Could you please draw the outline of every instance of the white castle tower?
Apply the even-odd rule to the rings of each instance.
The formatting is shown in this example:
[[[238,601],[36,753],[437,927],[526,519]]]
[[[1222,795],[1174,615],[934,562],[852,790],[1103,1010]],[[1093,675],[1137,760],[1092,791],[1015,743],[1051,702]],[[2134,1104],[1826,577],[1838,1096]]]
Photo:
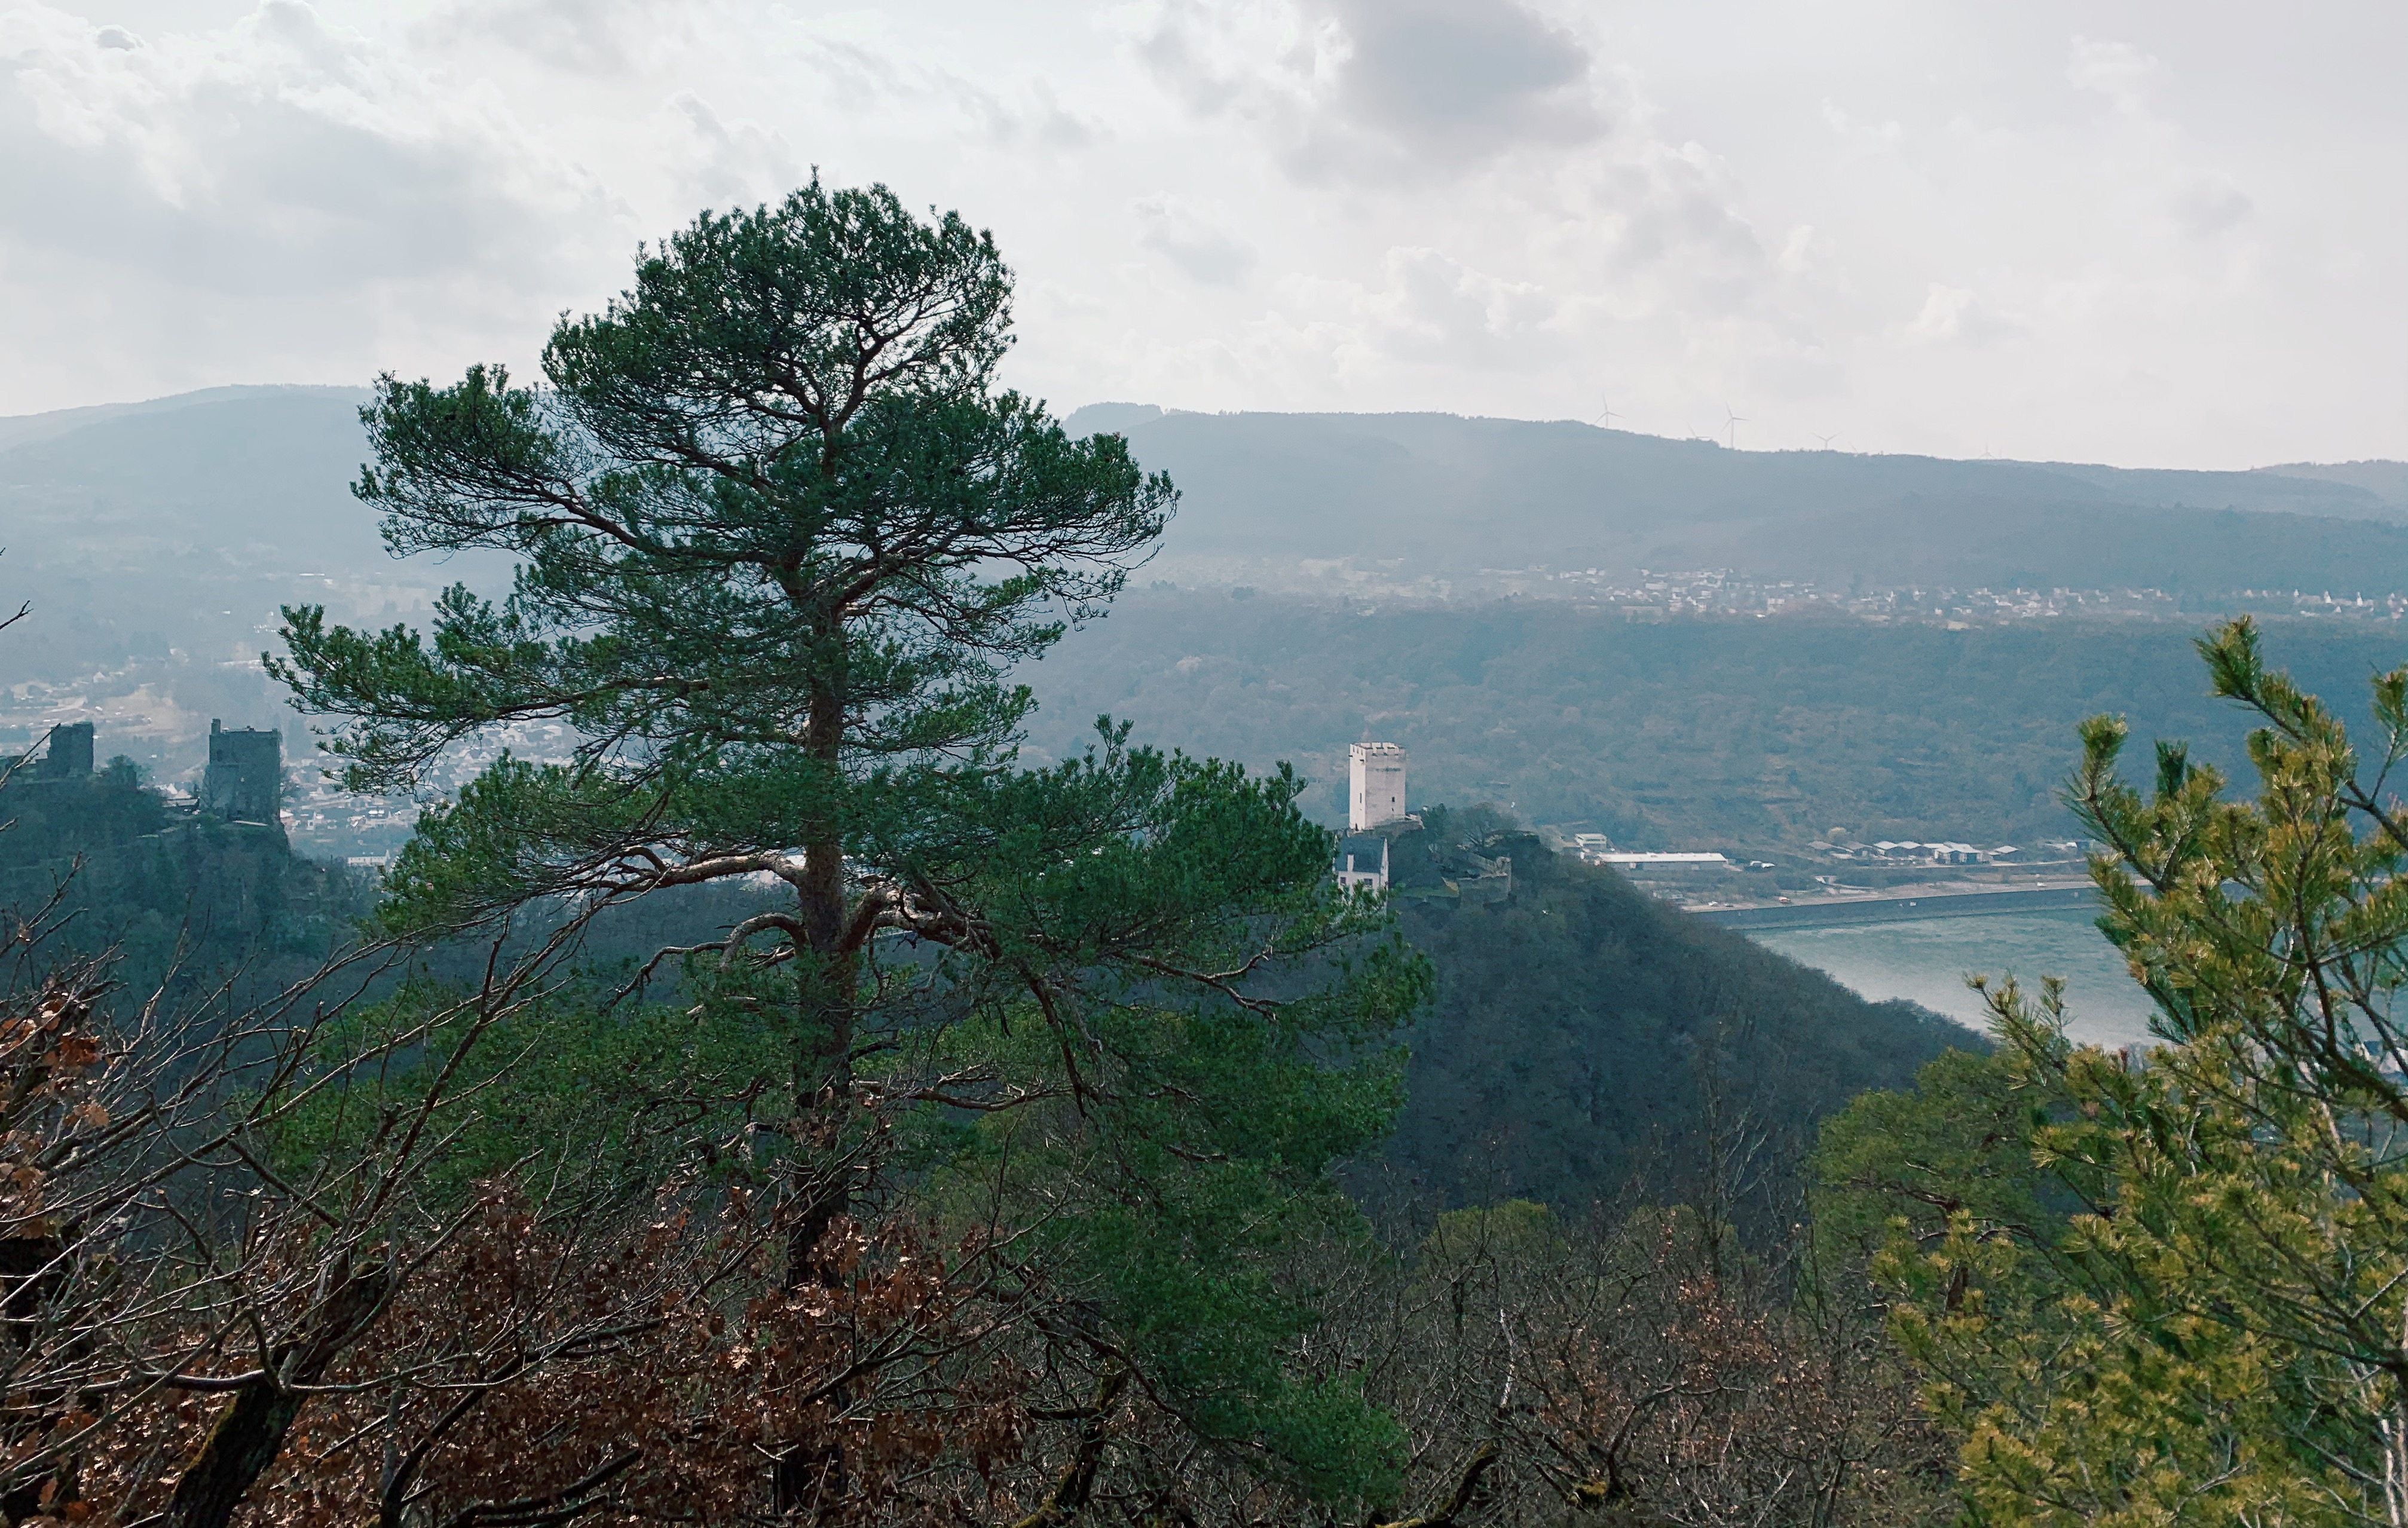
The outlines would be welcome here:
[[[1359,831],[1405,817],[1406,754],[1400,746],[1393,743],[1358,743],[1350,747],[1350,831]]]

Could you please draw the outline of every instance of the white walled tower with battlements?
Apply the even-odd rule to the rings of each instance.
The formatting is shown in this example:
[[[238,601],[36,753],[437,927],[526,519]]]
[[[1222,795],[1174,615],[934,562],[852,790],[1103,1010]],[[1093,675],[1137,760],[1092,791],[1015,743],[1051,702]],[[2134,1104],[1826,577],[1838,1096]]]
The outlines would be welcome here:
[[[1405,818],[1406,754],[1397,743],[1358,743],[1350,747],[1350,830],[1358,831]]]

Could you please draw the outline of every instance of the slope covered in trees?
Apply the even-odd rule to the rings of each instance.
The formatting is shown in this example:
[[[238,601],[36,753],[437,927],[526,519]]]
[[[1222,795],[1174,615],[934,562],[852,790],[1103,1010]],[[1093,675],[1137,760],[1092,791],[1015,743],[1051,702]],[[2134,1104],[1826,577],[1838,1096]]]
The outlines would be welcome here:
[[[1314,788],[1304,803],[1326,821],[1342,821],[1346,746],[1370,733],[1407,748],[1413,802],[1506,803],[1527,823],[1585,822],[1631,848],[1777,848],[1842,826],[1860,837],[2030,844],[2075,830],[2055,793],[2075,761],[2071,729],[2091,712],[2114,711],[2146,732],[2199,736],[2202,759],[2238,766],[2242,751],[2199,672],[2187,627],[2034,624],[1959,630],[1824,618],[1701,619],[1640,625],[1538,601],[1354,611],[1305,599],[1154,591],[1134,593],[1026,673],[1044,702],[1031,731],[1039,747],[1065,749],[1098,711],[1201,751],[1258,764],[1291,759]],[[2390,627],[2294,621],[2278,627],[2301,681],[2326,693],[2353,697],[2365,672],[2395,662],[2402,639]]]
[[[295,857],[280,832],[172,810],[122,758],[89,777],[46,779],[26,769],[0,781],[0,907],[44,908],[60,926],[58,944],[92,954],[115,950],[115,977],[136,1002],[167,982],[170,1012],[239,969],[247,992],[294,979],[355,937],[355,921],[369,909],[372,882],[349,867]]]
[[[1819,1121],[1867,1089],[1901,1087],[1944,1049],[1984,1050],[1982,1038],[1906,1002],[1872,1004],[1731,931],[1692,920],[1640,893],[1619,876],[1547,851],[1534,836],[1497,826],[1491,814],[1439,811],[1391,845],[1407,936],[1429,957],[1437,979],[1433,999],[1409,1031],[1408,1098],[1385,1153],[1390,1174],[1365,1181],[1370,1192],[1401,1192],[1451,1207],[1518,1198],[1546,1202],[1576,1219],[1600,1204],[1724,1199],[1724,1214],[1761,1234],[1781,1207]],[[1446,892],[1468,835],[1483,859],[1511,859],[1512,893],[1490,902]]]
[[[1438,810],[1393,844],[1405,936],[1431,962],[1433,999],[1400,1037],[1410,1052],[1403,1105],[1378,1174],[1355,1174],[1356,1187],[1393,1208],[1445,1209],[1514,1197],[1548,1202],[1572,1217],[1637,1195],[1683,1197],[1714,1132],[1757,1143],[1749,1180],[1770,1188],[1793,1168],[1818,1121],[1864,1090],[1899,1087],[1944,1047],[1980,1049],[1979,1037],[1906,1003],[1869,1004],[1816,972],[1643,896],[1619,876],[1554,853],[1490,811]],[[79,781],[19,779],[0,792],[0,906],[37,906],[57,887],[75,920],[65,942],[94,952],[114,947],[128,992],[144,995],[181,955],[179,992],[201,990],[209,977],[247,961],[259,981],[292,978],[357,936],[376,891],[363,874],[297,857],[276,834],[173,813],[122,764]],[[757,885],[676,888],[585,919],[576,956],[609,991],[659,948],[708,944],[774,904]],[[1512,858],[1514,892],[1493,903],[1446,893],[1468,840],[1482,856]],[[427,950],[422,961],[461,978],[479,959],[473,947]],[[564,922],[563,908],[530,907],[514,949]],[[674,964],[651,984],[662,1000],[682,988]]]
[[[2244,588],[2408,592],[2408,498],[2397,463],[2241,473],[2146,472],[2068,464],[1745,451],[1552,422],[1409,416],[1168,415],[1101,407],[1081,412],[1071,432],[1126,427],[1136,454],[1182,483],[1182,507],[1161,540],[1154,576],[1231,584],[1324,586],[1305,564],[1348,560],[1378,579],[1463,578],[1492,567],[1730,568],[1766,579],[1813,579],[1827,589],[2157,586],[2198,603]],[[394,562],[347,493],[368,448],[356,414],[366,392],[340,388],[227,388],[136,406],[0,420],[0,521],[8,527],[7,564],[37,584],[50,621],[22,634],[11,674],[54,684],[142,736],[128,749],[163,775],[190,764],[211,714],[266,720],[282,699],[250,666],[267,644],[281,603],[322,603],[339,620],[386,620],[420,610],[452,578],[495,593],[508,583],[508,554],[462,549],[438,561]]]

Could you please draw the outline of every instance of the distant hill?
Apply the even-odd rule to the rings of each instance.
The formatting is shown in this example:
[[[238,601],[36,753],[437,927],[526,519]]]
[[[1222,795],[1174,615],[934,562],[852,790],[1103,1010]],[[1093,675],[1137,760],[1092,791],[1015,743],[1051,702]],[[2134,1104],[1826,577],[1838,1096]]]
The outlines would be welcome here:
[[[2256,469],[2266,475],[2341,483],[2359,488],[2380,498],[2403,514],[2408,514],[2408,463],[2381,460],[2367,460],[2339,464],[2289,464]]]
[[[2201,593],[2268,583],[2408,591],[2408,500],[2379,462],[2311,471],[2197,472],[1817,451],[1757,452],[1581,425],[1436,415],[1198,414],[1107,403],[1073,413],[1072,432],[1120,431],[1147,466],[1168,470],[1185,496],[1161,561],[1166,571],[1278,583],[1318,562],[1460,578],[1485,567],[1732,568],[1754,578],[1810,579],[1836,587],[1939,581],[1967,588],[2143,585]]]
[[[49,687],[14,716],[0,716],[0,749],[36,741],[46,720],[90,719],[145,767],[169,778],[195,765],[210,717],[271,726],[291,719],[256,667],[259,652],[270,646],[279,606],[322,601],[348,620],[389,620],[423,607],[439,586],[458,578],[496,586],[507,581],[505,559],[395,562],[383,550],[374,516],[348,493],[367,452],[356,412],[366,393],[344,388],[221,388],[156,401],[0,420],[0,602],[31,601],[34,617],[12,629],[0,654],[0,689],[33,679]],[[306,758],[306,737],[294,727],[287,754]]]
[[[8,563],[0,564],[0,586],[29,578],[36,601],[79,599],[98,626],[89,635],[209,616],[208,592],[220,590],[219,609],[239,601],[231,618],[248,634],[282,601],[305,594],[369,614],[390,604],[406,607],[425,591],[459,577],[458,566],[423,558],[399,564],[383,550],[375,516],[349,493],[367,452],[356,410],[368,394],[359,389],[224,388],[147,404],[0,421],[0,524],[6,524]],[[189,629],[169,640],[185,646]]]
[[[2190,641],[2209,617],[2121,627],[2037,621],[1959,631],[1814,615],[1698,618],[1640,625],[1550,600],[1383,607],[1369,614],[1303,596],[1141,589],[1024,672],[1042,704],[1031,725],[1031,748],[1063,757],[1084,744],[1098,712],[1133,722],[1138,735],[1259,765],[1292,760],[1312,784],[1303,805],[1324,821],[1343,821],[1346,746],[1370,734],[1408,749],[1410,802],[1494,800],[1535,822],[1584,822],[1632,849],[1769,850],[1843,826],[1863,837],[2031,845],[2076,831],[2057,793],[2078,758],[2075,724],[2099,710],[2126,714],[2138,737],[2188,736],[2196,757],[2248,780],[2240,719],[2214,698]],[[2408,635],[2393,621],[2272,621],[2268,656],[2333,705],[2361,739],[2372,737],[2365,678],[2408,659]]]
[[[1125,431],[1143,464],[1172,472],[1185,498],[1149,578],[1323,591],[1327,567],[1455,583],[1457,596],[1491,593],[1479,570],[1497,567],[1724,568],[1831,587],[2156,587],[2203,599],[2243,585],[2375,593],[2408,589],[2408,465],[2382,461],[2216,474],[1826,452],[1757,452],[1558,423],[1414,415],[1181,414],[1140,405],[1095,405],[1071,416],[1072,429]],[[36,605],[0,656],[0,748],[31,744],[50,720],[89,719],[161,779],[194,767],[209,719],[287,728],[290,758],[307,758],[308,737],[257,670],[281,604],[322,601],[340,619],[379,622],[421,618],[434,592],[454,579],[499,590],[508,560],[489,555],[394,562],[384,553],[373,516],[348,493],[367,450],[356,415],[361,389],[249,386],[0,421],[0,599]]]

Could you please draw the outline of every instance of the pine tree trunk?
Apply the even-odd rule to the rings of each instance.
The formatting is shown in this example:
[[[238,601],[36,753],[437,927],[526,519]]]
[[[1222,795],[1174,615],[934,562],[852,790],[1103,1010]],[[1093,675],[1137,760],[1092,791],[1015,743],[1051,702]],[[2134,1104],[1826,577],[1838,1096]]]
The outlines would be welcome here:
[[[805,1021],[805,1048],[796,1060],[797,1110],[827,1109],[841,1117],[848,1097],[858,964],[854,952],[843,948],[852,912],[844,871],[841,825],[828,821],[803,847],[805,864],[797,915],[809,941],[797,994]],[[792,1445],[778,1457],[772,1471],[772,1506],[781,1518],[844,1499],[848,1471],[841,1442],[832,1441],[819,1449]],[[786,1235],[786,1288],[789,1294],[824,1277],[820,1249],[834,1222],[851,1207],[851,1184],[840,1177],[818,1186]],[[813,695],[807,734],[811,754],[834,780],[842,767],[843,704],[834,686],[821,686]]]
[[[2389,1415],[2378,1424],[2384,1458],[2384,1492],[2386,1520],[2391,1528],[2408,1528],[2408,1390],[2396,1397]]]

